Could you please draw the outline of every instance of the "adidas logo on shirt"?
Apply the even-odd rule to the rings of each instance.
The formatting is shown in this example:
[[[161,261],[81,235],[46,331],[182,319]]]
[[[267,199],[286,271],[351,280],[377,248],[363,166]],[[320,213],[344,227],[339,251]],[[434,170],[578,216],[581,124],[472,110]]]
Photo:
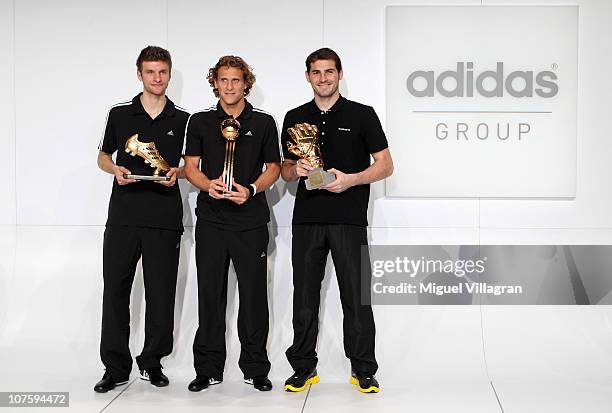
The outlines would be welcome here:
[[[249,129],[249,131],[245,133],[245,136],[253,136],[251,131]]]
[[[167,135],[170,136],[174,136],[173,130],[171,130],[167,132]]]

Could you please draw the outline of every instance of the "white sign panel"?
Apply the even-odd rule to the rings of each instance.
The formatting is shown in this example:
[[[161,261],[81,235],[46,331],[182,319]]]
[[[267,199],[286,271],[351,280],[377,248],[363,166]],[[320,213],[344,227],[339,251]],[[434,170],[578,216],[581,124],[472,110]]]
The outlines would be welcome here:
[[[391,6],[386,9],[386,64],[387,134],[395,161],[395,174],[387,180],[386,195],[393,197],[574,197],[576,190],[576,119],[578,8],[574,6],[444,7]]]

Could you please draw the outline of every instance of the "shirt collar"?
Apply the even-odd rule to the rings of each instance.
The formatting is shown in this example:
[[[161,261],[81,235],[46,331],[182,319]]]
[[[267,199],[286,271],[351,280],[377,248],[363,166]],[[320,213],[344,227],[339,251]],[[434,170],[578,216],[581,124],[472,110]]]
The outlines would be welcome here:
[[[245,98],[245,106],[243,110],[239,116],[238,115],[238,120],[243,119],[247,119],[251,118],[253,111],[253,107]],[[217,117],[218,117],[223,119],[231,117],[224,110],[221,105],[219,100],[217,106],[216,113]]]
[[[334,104],[327,112],[336,112],[340,110],[345,104],[347,100],[347,99],[340,95],[338,99]],[[314,99],[312,99],[310,103],[310,108],[313,113],[319,113],[322,111],[317,105]]]
[[[132,99],[132,106],[134,115],[144,114],[148,115],[141,102],[140,98],[143,93],[141,92]],[[166,103],[162,111],[159,116],[169,117],[174,116],[175,112],[175,106],[173,102],[166,96]]]

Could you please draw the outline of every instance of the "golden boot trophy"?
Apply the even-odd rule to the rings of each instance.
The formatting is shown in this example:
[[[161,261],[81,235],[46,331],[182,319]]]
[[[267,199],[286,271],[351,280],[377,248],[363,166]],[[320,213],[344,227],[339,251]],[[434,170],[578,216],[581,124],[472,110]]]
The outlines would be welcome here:
[[[310,190],[315,189],[334,181],[336,178],[334,174],[324,170],[320,147],[318,140],[318,129],[316,125],[311,125],[307,123],[301,123],[295,125],[287,130],[293,142],[287,142],[288,150],[293,154],[308,161],[315,169],[310,171],[305,181],[306,189]]]
[[[132,156],[138,156],[144,159],[144,162],[154,168],[154,172],[152,177],[144,175],[132,176],[134,179],[151,180],[164,180],[169,177],[159,175],[162,173],[166,173],[171,169],[169,165],[159,153],[154,142],[145,143],[138,141],[138,134],[134,134],[126,141],[125,148],[125,152],[129,153]]]

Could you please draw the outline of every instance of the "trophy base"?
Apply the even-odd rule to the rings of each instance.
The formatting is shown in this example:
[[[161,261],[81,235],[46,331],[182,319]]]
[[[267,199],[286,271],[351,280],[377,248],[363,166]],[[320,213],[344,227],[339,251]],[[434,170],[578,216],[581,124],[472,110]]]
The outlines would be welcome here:
[[[168,176],[141,175],[129,174],[125,174],[122,176],[126,179],[132,179],[142,181],[169,181],[171,178]]]
[[[306,189],[308,190],[317,189],[329,183],[333,182],[336,178],[335,174],[331,173],[320,168],[316,168],[309,173],[305,181]]]

